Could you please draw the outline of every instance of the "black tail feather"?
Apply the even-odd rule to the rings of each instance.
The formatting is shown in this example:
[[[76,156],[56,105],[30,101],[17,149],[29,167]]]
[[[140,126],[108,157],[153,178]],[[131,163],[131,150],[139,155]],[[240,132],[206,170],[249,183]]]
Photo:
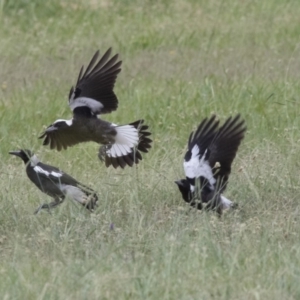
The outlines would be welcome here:
[[[131,167],[134,164],[138,164],[141,159],[142,161],[142,156],[140,152],[142,152],[147,153],[151,147],[152,140],[148,137],[151,135],[151,132],[147,131],[149,127],[147,126],[149,125],[144,125],[144,120],[139,120],[129,124],[127,124],[133,126],[138,130],[139,134],[139,140],[138,145],[134,148],[132,148],[132,152],[131,152],[126,155],[117,157],[113,157],[106,155],[105,156],[105,163],[107,168],[111,165],[115,168],[119,167],[123,168],[127,165]],[[100,151],[99,154],[100,156]]]

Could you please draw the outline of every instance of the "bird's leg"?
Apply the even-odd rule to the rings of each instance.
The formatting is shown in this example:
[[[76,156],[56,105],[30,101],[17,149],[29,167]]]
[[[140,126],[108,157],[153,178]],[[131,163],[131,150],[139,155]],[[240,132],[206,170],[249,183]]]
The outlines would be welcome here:
[[[52,202],[48,204],[46,203],[45,203],[41,205],[35,210],[34,214],[40,213],[39,212],[43,209],[48,209],[49,214],[50,213],[50,209],[55,207],[62,203],[64,200],[64,198],[60,199],[61,198],[54,198],[56,199]]]
[[[203,206],[203,201],[202,203],[201,195],[197,196],[198,195],[194,195],[194,197],[193,195],[190,201],[190,205],[198,210],[202,210]]]
[[[38,214],[42,209],[48,209],[49,214],[50,212],[50,204],[52,203],[48,204],[46,203],[41,205],[35,210],[34,214]]]
[[[216,193],[213,197],[208,203],[205,208],[208,212],[208,210],[212,210],[216,211],[218,216],[221,217],[222,213],[222,206],[219,195],[217,194]]]
[[[233,202],[230,206],[231,209],[238,209],[239,207],[238,203]]]
[[[101,161],[104,161],[105,159],[106,153],[112,146],[112,144],[106,144],[108,145],[103,145],[99,148],[98,157]]]

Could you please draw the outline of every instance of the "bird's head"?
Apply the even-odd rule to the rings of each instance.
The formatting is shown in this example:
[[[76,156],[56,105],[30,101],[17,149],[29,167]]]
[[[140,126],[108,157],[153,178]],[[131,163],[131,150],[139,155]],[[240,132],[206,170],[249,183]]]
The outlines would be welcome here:
[[[11,151],[10,150],[9,154],[17,156],[21,158],[24,162],[26,164],[33,158],[34,154],[33,152],[27,149],[19,149],[21,150]]]
[[[190,184],[187,179],[176,180],[175,182],[177,185],[182,195],[182,197],[185,201],[189,203],[191,200],[191,193]]]

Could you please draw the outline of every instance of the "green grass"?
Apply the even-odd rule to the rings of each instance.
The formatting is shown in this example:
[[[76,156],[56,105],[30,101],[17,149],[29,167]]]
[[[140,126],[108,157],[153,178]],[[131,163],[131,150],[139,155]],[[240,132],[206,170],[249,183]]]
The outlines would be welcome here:
[[[299,161],[300,93],[299,26],[300,2],[287,0],[173,1],[116,1],[0,0],[0,154],[0,294],[3,299],[274,299],[300,299]],[[97,158],[98,145],[90,143],[75,146],[63,152],[49,151],[37,137],[45,127],[58,118],[71,118],[66,99],[70,88],[75,82],[81,65],[86,64],[97,49],[103,52],[110,46],[120,54],[123,64],[115,89],[120,101],[118,111],[103,117],[115,123],[128,123],[144,117],[153,134],[153,147],[138,167],[121,170],[107,169]],[[173,180],[183,177],[182,161],[189,133],[206,117],[215,112],[223,122],[229,115],[240,112],[247,122],[248,130],[234,163],[226,196],[239,203],[239,209],[218,219],[214,214],[191,211],[182,200]],[[39,204],[52,200],[37,190],[27,178],[22,161],[8,155],[8,151],[22,147],[33,149],[42,161],[57,166],[97,190],[100,196],[99,207],[93,215],[73,203],[67,201],[49,214],[43,212],[36,216],[32,214]]]

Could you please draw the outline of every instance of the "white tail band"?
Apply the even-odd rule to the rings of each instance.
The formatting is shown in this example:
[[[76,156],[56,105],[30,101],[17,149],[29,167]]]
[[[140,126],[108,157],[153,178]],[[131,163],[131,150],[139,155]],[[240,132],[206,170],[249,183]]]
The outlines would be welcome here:
[[[115,130],[116,128],[117,133],[115,137],[115,142],[107,152],[107,155],[111,157],[117,157],[124,156],[132,152],[132,149],[138,145],[139,139],[139,133],[137,129],[134,126],[130,125],[124,125],[122,126],[116,126]]]

